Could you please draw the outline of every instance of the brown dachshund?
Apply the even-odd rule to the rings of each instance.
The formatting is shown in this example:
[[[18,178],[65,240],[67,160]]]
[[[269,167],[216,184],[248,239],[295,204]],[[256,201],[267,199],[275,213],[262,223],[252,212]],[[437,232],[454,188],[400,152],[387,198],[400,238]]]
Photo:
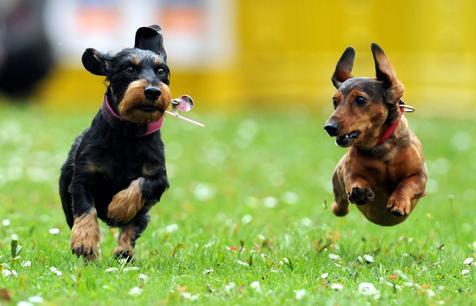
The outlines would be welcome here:
[[[351,77],[351,72],[355,55],[354,49],[350,47],[346,49],[337,64],[332,81],[337,90],[333,98],[334,111],[324,127],[328,134],[336,137],[336,144],[342,147],[350,147],[338,164],[332,178],[335,201],[331,206],[335,215],[342,216],[347,215],[349,202],[354,203],[368,220],[380,225],[389,226],[397,224],[405,220],[415,207],[418,201],[424,194],[427,177],[427,173],[420,141],[410,129],[403,113],[406,108],[401,100],[404,90],[402,83],[398,80],[394,70],[382,49],[374,43],[371,47],[376,69],[376,78]]]

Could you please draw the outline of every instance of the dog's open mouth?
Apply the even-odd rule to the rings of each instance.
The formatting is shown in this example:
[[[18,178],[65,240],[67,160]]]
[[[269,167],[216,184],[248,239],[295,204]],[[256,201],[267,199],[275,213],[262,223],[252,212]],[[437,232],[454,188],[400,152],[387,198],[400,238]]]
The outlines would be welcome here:
[[[357,138],[360,134],[360,131],[356,130],[357,131],[353,131],[347,134],[341,135],[336,138],[336,144],[342,147],[347,147],[351,145]]]
[[[147,112],[151,112],[160,111],[160,110],[156,105],[150,104],[143,104],[136,107],[142,111]]]

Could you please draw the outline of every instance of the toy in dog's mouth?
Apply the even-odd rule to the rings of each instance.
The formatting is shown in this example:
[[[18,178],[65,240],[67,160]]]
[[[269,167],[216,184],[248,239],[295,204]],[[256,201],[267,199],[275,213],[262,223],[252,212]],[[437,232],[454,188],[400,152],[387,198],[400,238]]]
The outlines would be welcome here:
[[[353,142],[357,139],[360,134],[360,131],[356,130],[349,133],[342,135],[336,137],[336,144],[342,147],[347,147],[353,144]]]

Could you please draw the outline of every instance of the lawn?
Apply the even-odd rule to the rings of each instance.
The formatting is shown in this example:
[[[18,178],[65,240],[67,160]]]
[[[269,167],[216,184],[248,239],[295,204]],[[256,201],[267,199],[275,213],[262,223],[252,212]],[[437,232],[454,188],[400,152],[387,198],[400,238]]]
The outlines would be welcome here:
[[[62,112],[47,111],[37,107],[15,108],[0,105],[0,289],[0,304],[16,305],[22,301],[32,304],[55,305],[101,305],[224,304],[257,305],[276,304],[362,305],[374,304],[387,305],[469,305],[475,303],[475,266],[469,258],[476,257],[476,140],[476,119],[451,119],[409,114],[410,124],[423,141],[430,175],[426,196],[408,220],[398,226],[386,228],[371,224],[353,206],[347,218],[336,218],[328,208],[332,200],[330,176],[344,149],[336,147],[322,129],[325,116],[316,112],[298,112],[214,113],[197,113],[193,116],[207,124],[205,130],[168,117],[163,130],[168,170],[171,187],[152,211],[152,221],[142,237],[138,240],[136,260],[130,264],[118,263],[111,257],[117,231],[102,225],[102,257],[97,263],[87,264],[72,255],[69,249],[69,232],[60,204],[57,188],[59,170],[74,136],[89,124],[94,111]],[[11,238],[18,239],[17,256],[12,259]]]

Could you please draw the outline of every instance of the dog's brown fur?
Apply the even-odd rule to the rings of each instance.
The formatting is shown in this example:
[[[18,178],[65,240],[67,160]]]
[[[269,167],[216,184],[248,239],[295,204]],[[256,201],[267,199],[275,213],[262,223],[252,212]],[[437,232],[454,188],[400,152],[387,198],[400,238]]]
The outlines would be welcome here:
[[[147,81],[143,79],[139,79],[130,83],[127,88],[123,98],[119,104],[119,112],[122,118],[137,123],[149,123],[157,120],[164,114],[165,110],[169,107],[171,99],[169,87],[165,83],[160,83],[159,86],[161,93],[160,97],[155,102],[156,111],[152,112],[144,112],[137,108],[138,105],[150,103],[147,100],[144,94],[145,88],[149,85]]]
[[[89,212],[74,220],[74,223],[71,232],[71,248],[73,253],[78,255],[84,255],[85,258],[89,260],[94,260],[100,256],[100,233],[98,223],[96,210],[92,208]]]
[[[334,97],[335,110],[327,122],[326,127],[330,124],[336,127],[337,144],[350,148],[337,165],[332,179],[335,198],[332,208],[335,215],[344,217],[348,212],[348,202],[355,203],[366,218],[376,224],[388,226],[397,224],[405,220],[415,207],[419,198],[423,196],[427,179],[427,171],[424,161],[421,143],[408,126],[407,120],[402,116],[394,133],[383,144],[379,144],[379,140],[388,127],[401,117],[400,101],[404,90],[383,50],[375,44],[371,44],[377,73],[377,78],[352,78],[351,73],[355,53],[351,47],[346,50],[337,64],[332,80],[338,90]],[[357,96],[359,100],[366,102],[360,105],[356,102]],[[349,138],[344,137],[351,134],[354,136]]]
[[[113,197],[108,207],[108,217],[112,219],[117,222],[126,223],[133,219],[136,215],[144,206],[144,202],[142,198],[141,191],[141,184],[144,180],[142,177],[137,179],[133,180],[127,188],[120,191],[115,195]]]
[[[120,233],[118,237],[118,245],[113,251],[114,256],[121,258],[132,258],[134,255],[134,242],[136,238],[136,233],[133,225],[129,224],[123,227],[122,226]]]

